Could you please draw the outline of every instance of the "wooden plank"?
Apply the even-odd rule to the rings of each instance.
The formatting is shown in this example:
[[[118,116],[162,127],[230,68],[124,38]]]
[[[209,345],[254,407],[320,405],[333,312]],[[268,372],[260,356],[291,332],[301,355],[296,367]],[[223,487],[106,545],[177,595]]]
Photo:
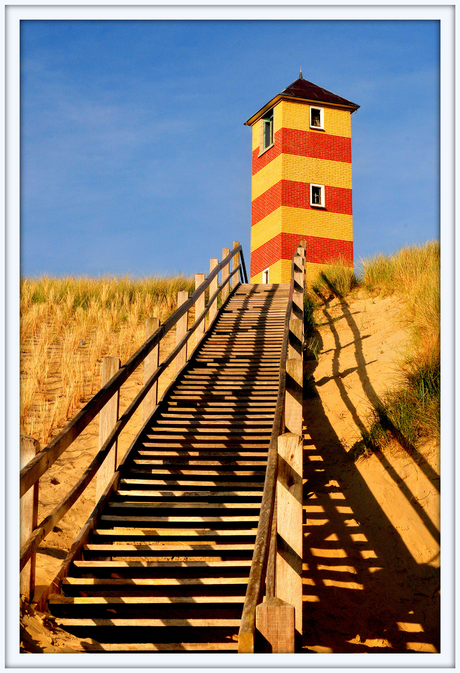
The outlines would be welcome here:
[[[196,301],[195,306],[195,316],[198,317],[204,312],[205,308],[205,293],[203,292]],[[195,347],[197,347],[201,341],[205,333],[205,318],[200,323],[195,332]],[[205,280],[205,274],[200,273],[195,275],[195,290],[197,290]]]
[[[188,311],[177,321],[176,328],[176,347],[180,344],[186,335],[188,330]],[[177,375],[182,368],[184,367],[187,361],[187,343],[185,343],[183,347],[176,357],[176,363],[175,370]],[[179,291],[177,297],[177,307],[179,308],[188,301],[188,292],[184,290],[185,291]]]
[[[218,311],[217,299],[213,303],[209,309],[209,318],[210,324],[215,319]],[[209,294],[211,295],[215,294],[218,290],[218,276],[216,275],[211,282],[210,287]],[[210,261],[210,271],[212,272],[218,265],[218,259],[213,257]]]
[[[32,534],[38,523],[38,491],[39,485],[37,481],[33,488],[26,493],[20,500],[20,544],[23,545]],[[33,600],[35,585],[36,555],[35,552],[20,573],[20,594],[28,601]],[[20,463],[21,469],[31,461],[40,450],[39,442],[34,438],[27,436],[21,436],[20,441]]]
[[[280,654],[295,653],[295,630],[294,626],[295,616],[294,606],[288,604],[278,598],[273,597],[266,600],[257,606],[256,611],[256,623],[259,639],[261,642],[260,651]]]
[[[72,597],[60,595],[55,595],[50,598],[50,604],[55,605],[122,605],[142,605],[173,604],[188,604],[192,603],[205,604],[210,603],[225,604],[234,603],[238,604],[244,601],[244,596],[203,596],[199,595],[191,596],[157,596],[153,597],[131,596],[112,596]]]
[[[223,286],[221,294],[222,303],[226,301],[228,297],[229,293],[229,283],[225,284],[225,283],[229,277],[229,263],[226,263],[222,270],[222,284]],[[228,256],[230,252],[229,248],[223,248],[222,253],[222,259],[224,260]]]
[[[295,628],[299,638],[302,633],[302,575],[303,541],[302,515],[303,495],[302,481],[303,471],[303,448],[302,437],[291,433],[285,433],[278,438],[277,518],[278,547],[276,561],[276,596],[295,607]]]
[[[303,318],[292,318],[289,322],[289,336],[288,359],[296,359],[303,360],[303,351],[304,331]]]
[[[152,627],[160,628],[181,627],[197,627],[201,628],[218,627],[239,627],[239,619],[221,618],[208,619],[190,618],[181,619],[153,618],[119,618],[115,617],[111,618],[65,618],[55,617],[55,623],[64,628],[80,626],[93,628],[98,627],[131,627],[135,628]]]
[[[261,482],[234,481],[222,481],[217,482],[213,481],[192,481],[174,478],[173,481],[175,487],[186,486],[191,486],[195,487],[200,486],[208,487],[212,486],[216,487],[235,488],[243,484],[245,488],[253,487],[254,488],[260,488]],[[120,483],[139,484],[151,484],[156,487],[160,488],[167,487],[169,491],[171,487],[171,483],[163,478],[155,478],[151,479],[126,479]]]
[[[237,252],[233,258],[233,268],[236,269],[239,265],[239,253]],[[234,285],[235,285],[239,284],[240,280],[240,274],[238,270],[234,277]],[[239,247],[239,243],[235,240],[233,243],[233,250],[237,249]]]
[[[122,544],[88,544],[84,546],[84,551],[96,553],[100,553],[107,556],[116,554],[124,556],[130,554],[127,552],[153,552],[168,555],[166,552],[195,552],[203,553],[207,551],[218,552],[245,551],[251,551],[254,545],[242,543],[214,545],[204,541],[194,541],[193,544],[166,544],[160,541],[156,545],[151,542],[148,543],[141,541],[135,545]]]
[[[249,529],[193,529],[167,528],[161,529],[157,528],[153,528],[149,530],[144,528],[140,529],[126,528],[114,528],[110,529],[97,529],[93,531],[93,540],[99,538],[116,537],[129,538],[135,536],[139,537],[150,536],[183,538],[220,537],[228,538],[229,537],[254,537],[256,531]]]
[[[224,652],[236,650],[238,646],[236,642],[229,641],[219,642],[177,643],[172,643],[168,642],[162,643],[120,643],[116,642],[112,643],[100,643],[84,641],[84,646],[81,651],[88,652],[137,652],[141,653],[152,652],[176,652],[191,651],[189,652],[209,651]]]
[[[286,431],[298,435],[302,435],[303,431],[303,361],[296,359],[289,359],[286,363],[286,387],[285,410],[285,425]]]
[[[241,570],[241,574],[246,573],[251,561],[212,561],[206,560],[204,561],[119,561],[74,561],[75,568],[81,571],[103,569],[108,569],[113,572],[117,569],[135,568],[159,569],[172,568],[193,568],[197,569],[216,568],[233,568],[237,570]],[[202,584],[220,584],[233,583],[238,584],[247,582],[247,578],[205,577],[196,578],[192,577],[178,578],[131,578],[128,583],[147,586],[151,585]],[[117,579],[109,578],[98,580],[94,578],[81,578],[67,577],[62,584],[85,585],[123,585],[127,583],[126,579]]]
[[[119,407],[119,391],[117,391],[100,412],[98,449],[100,451],[113,429],[118,419]],[[117,441],[115,441],[112,446],[107,456],[100,467],[97,474],[96,487],[96,504],[104,492],[115,471],[117,462]],[[120,367],[120,358],[113,356],[104,356],[102,360],[101,387],[103,387],[116,373]]]
[[[241,516],[238,512],[232,515],[208,516],[138,516],[132,515],[128,516],[110,515],[101,515],[101,521],[117,523],[135,522],[140,524],[144,524],[157,522],[157,524],[164,523],[199,523],[197,522],[210,523],[233,522],[241,520]],[[244,522],[255,522],[259,520],[259,516],[253,516],[245,515]]]
[[[143,422],[145,423],[152,413],[158,402],[158,382],[156,381],[152,386],[143,401]],[[159,345],[156,345],[146,357],[144,361],[144,386],[149,379],[157,369],[159,364]],[[157,331],[160,325],[160,319],[155,317],[149,317],[146,322],[146,330],[145,332],[146,340]]]

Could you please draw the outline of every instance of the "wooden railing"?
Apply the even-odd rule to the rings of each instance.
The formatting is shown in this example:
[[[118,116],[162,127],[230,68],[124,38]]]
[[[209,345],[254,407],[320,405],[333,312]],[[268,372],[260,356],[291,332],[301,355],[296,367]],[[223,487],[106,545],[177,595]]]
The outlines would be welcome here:
[[[250,572],[238,640],[238,652],[243,653],[254,653],[257,647],[256,634],[271,652],[293,652],[295,633],[301,633],[302,603],[301,569],[298,562],[301,557],[302,517],[302,441],[303,339],[304,292],[305,274],[305,242],[301,241],[291,262],[291,279],[279,373],[279,389],[268,453],[267,467],[254,552]]]
[[[221,263],[216,259],[211,259],[211,271],[205,280],[203,273],[195,276],[195,291],[190,298],[179,297],[177,310],[160,326],[155,318],[150,324],[150,332],[153,325],[157,327],[144,343],[120,369],[115,365],[116,372],[104,383],[99,391],[70,422],[45,448],[34,455],[37,444],[29,438],[23,438],[21,444],[28,453],[20,473],[20,487],[21,507],[26,511],[31,511],[31,515],[21,523],[21,549],[20,554],[21,588],[27,598],[33,597],[36,550],[40,543],[74,504],[106,461],[120,434],[144,399],[149,411],[143,414],[144,422],[158,402],[156,388],[159,377],[176,358],[180,365],[175,368],[179,371],[187,362],[187,343],[193,333],[197,331],[196,345],[200,341],[205,331],[205,317],[209,313],[208,330],[217,315],[219,297],[223,304],[228,298],[231,279],[233,291],[240,283],[240,273],[248,283],[242,248],[236,241],[232,250],[224,248]],[[108,424],[100,437],[100,448],[91,463],[74,486],[48,516],[38,524],[36,514],[38,507],[38,480],[55,462],[98,414],[107,411],[111,401],[118,394],[121,387],[142,362],[149,364],[149,375],[145,377],[143,387],[119,419],[116,410],[114,421]],[[152,368],[152,354],[157,353],[161,340],[176,325],[176,347],[159,366],[157,357]],[[105,476],[101,487],[96,490],[102,499],[113,473],[113,467],[112,473]],[[195,306],[195,322],[188,329],[187,320],[188,311]],[[210,293],[207,304],[205,300],[206,290]],[[185,328],[179,329],[185,316]],[[219,285],[219,274],[222,270],[222,281]]]

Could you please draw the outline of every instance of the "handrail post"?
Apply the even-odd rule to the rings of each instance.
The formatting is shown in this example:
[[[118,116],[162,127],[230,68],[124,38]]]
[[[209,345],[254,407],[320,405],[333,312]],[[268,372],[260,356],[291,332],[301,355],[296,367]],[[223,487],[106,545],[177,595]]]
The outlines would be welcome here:
[[[288,432],[278,438],[277,514],[277,544],[276,567],[276,597],[293,607],[295,611],[295,624],[296,638],[300,639],[302,632],[302,609],[303,603],[302,586],[303,541],[302,518],[302,506],[303,444],[301,436]]]
[[[230,267],[227,263],[222,270],[222,284],[223,286],[221,294],[222,304],[226,300],[229,294],[229,283],[224,284],[228,277],[230,272]],[[229,248],[223,248],[222,253],[222,261],[228,256],[230,252]]]
[[[195,320],[200,316],[205,309],[206,301],[205,292],[203,292],[196,301],[195,306]],[[205,333],[205,322],[206,318],[203,319],[198,326],[195,332],[195,346],[198,346],[203,337]],[[205,274],[199,273],[195,275],[195,292],[199,287],[204,281],[205,279]]]
[[[233,260],[233,268],[235,268],[239,265],[240,261],[240,256],[239,252],[235,254]],[[235,287],[240,281],[240,271],[238,270],[234,276],[233,279],[233,287]],[[234,241],[233,244],[233,249],[237,248],[240,245],[238,241]]]
[[[211,324],[218,312],[217,297],[211,306],[209,310],[209,324]],[[218,275],[217,273],[211,282],[209,288],[209,296],[211,297],[218,289]],[[210,261],[210,272],[212,272],[216,266],[218,266],[219,262],[217,258],[212,258]]]
[[[150,416],[157,404],[158,398],[158,382],[156,381],[152,386],[143,401],[143,422],[145,423]],[[157,345],[146,357],[144,361],[144,386],[150,377],[156,370],[159,364],[159,345]],[[160,319],[155,317],[151,317],[146,319],[146,325],[145,338],[147,339],[156,332],[160,325]]]
[[[188,330],[188,310],[177,322],[176,327],[176,347],[180,343],[185,336]],[[186,363],[187,359],[187,342],[176,356],[176,376]],[[179,291],[177,297],[177,306],[178,308],[189,299],[188,292],[184,290],[185,291]]]
[[[22,546],[28,539],[37,525],[38,521],[38,494],[39,482],[37,481],[29,491],[23,495],[20,501],[20,545]],[[35,587],[36,553],[33,554],[20,573],[20,594],[29,602],[33,599]],[[38,441],[32,437],[26,436],[21,436],[20,441],[20,463],[21,469],[39,452],[40,448]]]
[[[99,451],[104,443],[112,431],[118,419],[119,405],[119,390],[117,390],[113,396],[100,411],[99,424]],[[117,459],[117,441],[115,441],[107,456],[101,466],[97,474],[96,487],[96,504],[104,492],[107,485],[116,469]],[[101,381],[102,387],[113,377],[120,368],[120,359],[115,356],[105,356],[102,360],[102,366]]]
[[[293,293],[292,314],[288,328],[288,349],[286,365],[285,424],[285,433],[278,437],[277,506],[276,597],[294,607],[295,631],[297,640],[301,639],[303,606],[302,591],[303,534],[302,526],[303,483],[303,363],[304,319],[305,248],[299,246],[293,258],[292,266],[293,280]]]

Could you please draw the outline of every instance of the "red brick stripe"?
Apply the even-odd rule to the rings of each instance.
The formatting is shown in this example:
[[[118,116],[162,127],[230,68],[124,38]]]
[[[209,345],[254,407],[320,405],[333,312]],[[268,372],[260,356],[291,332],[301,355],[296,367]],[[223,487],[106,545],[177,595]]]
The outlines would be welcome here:
[[[297,246],[301,240],[306,240],[307,246],[307,253],[306,258],[307,262],[325,264],[335,260],[343,260],[351,266],[353,265],[353,242],[298,234],[281,233],[255,250],[251,251],[251,276],[254,276],[281,259],[291,260]]]
[[[351,163],[351,138],[326,134],[322,132],[312,132],[286,128],[281,128],[276,132],[274,146],[259,156],[259,147],[253,151],[252,174],[254,175],[282,153],[314,158]]]
[[[281,180],[258,197],[252,201],[252,226],[281,206],[286,206],[307,209],[312,209],[310,205],[309,183],[305,183],[285,180]],[[339,188],[325,185],[325,199],[326,207],[321,211],[352,215],[352,189]]]

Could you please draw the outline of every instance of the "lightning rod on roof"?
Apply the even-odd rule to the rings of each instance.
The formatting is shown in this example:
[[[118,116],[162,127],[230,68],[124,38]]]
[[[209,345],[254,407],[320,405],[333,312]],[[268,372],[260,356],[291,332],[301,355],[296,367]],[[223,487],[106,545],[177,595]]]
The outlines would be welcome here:
[[[301,66],[300,69],[299,79],[303,79]]]

